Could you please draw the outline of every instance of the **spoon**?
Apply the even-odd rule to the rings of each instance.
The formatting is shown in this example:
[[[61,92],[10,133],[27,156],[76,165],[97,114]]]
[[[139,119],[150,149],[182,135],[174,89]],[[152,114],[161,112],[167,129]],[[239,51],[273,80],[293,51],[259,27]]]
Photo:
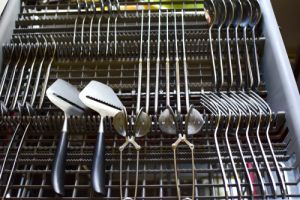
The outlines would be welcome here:
[[[123,200],[123,180],[122,174],[123,168],[123,152],[127,146],[131,144],[133,145],[136,151],[136,169],[135,181],[134,198],[133,198],[135,200],[137,195],[138,178],[139,172],[139,154],[141,147],[135,140],[135,137],[141,135],[145,135],[145,132],[143,132],[143,128],[140,124],[140,129],[134,131],[135,135],[131,133],[127,134],[127,126],[128,118],[127,113],[125,107],[123,107],[123,109],[114,116],[113,121],[113,125],[118,134],[125,138],[125,142],[119,147],[120,155],[120,199]],[[147,125],[149,128],[149,124],[145,123],[145,129],[147,129]],[[139,116],[137,117],[144,120],[143,116]],[[125,199],[132,199],[132,198],[128,197],[124,198]],[[143,107],[139,112],[139,113],[143,113],[142,111]]]
[[[252,8],[251,4],[249,0],[244,0],[242,1],[241,1],[243,9],[243,13],[241,22],[240,23],[240,27],[244,28],[243,29],[244,50],[246,66],[247,77],[246,80],[246,85],[245,83],[246,89],[251,89],[253,85],[253,76],[251,64],[250,59],[248,46],[247,41],[247,28],[250,23],[252,15]]]
[[[169,28],[169,23],[168,10],[166,10],[166,109],[160,114],[159,119],[159,127],[162,132],[169,134],[176,134],[177,128],[176,122],[176,118],[173,110],[170,105],[170,64],[169,59],[170,61],[169,54],[169,34],[168,36]]]
[[[234,18],[232,22],[232,26],[234,27],[235,39],[235,46],[237,65],[237,89],[240,90],[242,89],[243,85],[243,77],[241,63],[239,45],[238,32],[238,28],[242,19],[243,13],[243,8],[241,3],[240,0],[231,0],[233,4],[233,6]]]
[[[260,7],[260,4],[258,0],[251,0],[252,8],[252,15],[251,19],[249,23],[249,26],[252,30],[252,41],[254,56],[254,60],[256,76],[255,75],[256,81],[254,87],[257,88],[259,87],[261,83],[260,76],[260,71],[258,61],[258,57],[255,37],[256,39],[255,33],[255,29],[257,25],[260,21],[262,15]]]

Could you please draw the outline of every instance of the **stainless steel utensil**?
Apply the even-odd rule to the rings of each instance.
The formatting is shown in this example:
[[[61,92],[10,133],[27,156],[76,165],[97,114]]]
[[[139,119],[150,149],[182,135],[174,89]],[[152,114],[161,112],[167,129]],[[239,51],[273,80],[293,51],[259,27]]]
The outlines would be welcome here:
[[[235,15],[234,10],[234,5],[231,0],[225,0],[226,6],[226,11],[227,9],[226,15],[227,13],[226,19],[224,23],[224,25],[226,28],[226,36],[227,50],[228,68],[227,78],[228,86],[228,90],[230,91],[233,85],[233,70],[232,63],[231,48],[230,29],[234,20]]]
[[[169,59],[170,61],[169,54],[169,14],[167,9],[166,14],[166,109],[160,114],[159,119],[159,126],[160,130],[164,133],[171,134],[176,134],[176,132],[177,124],[176,126],[177,121],[172,108],[170,105],[170,64]]]
[[[194,107],[189,105],[189,94],[187,74],[187,62],[185,52],[184,22],[184,14],[182,9],[181,18],[182,16],[182,23],[183,57],[184,69],[186,100],[186,106],[187,113],[185,123],[185,132],[183,133],[178,130],[178,124],[181,125],[182,121],[181,110],[180,87],[180,75],[178,49],[177,40],[177,30],[176,13],[174,10],[174,23],[175,45],[175,54],[176,52],[175,61],[176,81],[177,107],[177,111],[176,116],[171,107],[167,104],[167,109],[162,113],[159,119],[160,125],[162,131],[166,130],[167,132],[173,134],[173,130],[178,135],[178,139],[172,144],[174,165],[177,196],[179,200],[181,199],[181,193],[179,185],[180,185],[178,177],[177,162],[176,153],[178,145],[183,141],[189,147],[191,151],[192,163],[192,182],[193,180],[192,189],[192,199],[194,200],[195,196],[195,174],[194,151],[194,145],[187,139],[187,135],[197,134],[201,129],[204,123],[202,116]],[[168,96],[167,101],[168,103]]]
[[[143,35],[144,19],[144,10],[142,10],[141,19],[141,23],[140,40],[140,53],[139,57],[138,72],[138,85],[137,100],[136,113],[138,113],[140,109],[141,97],[142,77],[142,73],[143,57]]]
[[[217,19],[217,23],[216,25],[218,29],[218,43],[219,61],[219,68],[220,66],[219,73],[219,80],[218,90],[222,90],[224,85],[224,73],[223,60],[223,56],[221,40],[221,31],[224,24],[226,20],[227,13],[227,9],[226,4],[224,0],[218,0],[213,2],[215,2],[215,3],[217,14],[216,13]]]
[[[225,114],[223,108],[220,108],[215,100],[203,94],[201,95],[202,99],[202,103],[207,110],[211,111],[211,112],[215,118],[216,116],[215,122],[214,137],[214,141],[218,158],[219,163],[221,170],[224,188],[225,194],[225,198],[228,199],[230,191],[229,188],[228,183],[228,179],[227,179],[225,170],[224,165],[222,159],[221,153],[218,140],[218,136],[220,124],[222,116],[223,115]]]
[[[46,91],[48,84],[50,73],[52,65],[53,62],[55,57],[57,48],[56,43],[56,42],[53,37],[51,34],[51,36],[52,44],[54,48],[53,47],[53,52],[49,63],[47,67],[47,70],[45,75],[45,79],[43,84],[41,93],[38,107],[39,108],[41,109],[43,104]]]
[[[252,91],[250,91],[250,95],[253,100],[257,101],[257,104],[261,107],[264,112],[266,116],[267,125],[266,132],[267,143],[270,150],[271,151],[271,155],[273,162],[274,163],[277,176],[280,183],[281,188],[283,196],[284,199],[287,193],[286,181],[285,180],[283,177],[283,172],[280,168],[279,163],[275,155],[274,149],[272,144],[271,141],[269,132],[271,124],[272,118],[272,111],[267,102],[262,99],[259,95]]]
[[[252,8],[252,15],[251,19],[249,23],[249,27],[251,28],[252,36],[252,40],[254,65],[254,70],[256,74],[255,75],[254,79],[256,79],[254,85],[255,89],[257,89],[261,84],[260,73],[260,69],[258,61],[258,56],[256,44],[256,38],[255,31],[256,27],[260,21],[260,20],[262,16],[259,0],[250,0],[250,1]]]
[[[247,42],[247,28],[249,25],[251,20],[252,14],[252,8],[251,4],[249,0],[245,0],[241,1],[243,9],[243,13],[241,21],[239,25],[239,26],[243,28],[243,33],[244,51],[245,61],[247,77],[245,85],[246,89],[251,89],[253,85],[253,75],[250,58],[249,54],[249,50]]]
[[[141,147],[135,140],[136,135],[135,135],[131,133],[127,134],[127,125],[128,121],[127,112],[125,108],[125,107],[118,113],[117,113],[113,119],[113,124],[115,129],[121,136],[125,137],[125,142],[119,147],[120,155],[120,199],[123,199],[123,157],[123,152],[128,145],[132,144],[136,151],[136,166],[135,171],[136,169],[135,178],[134,196],[133,199],[135,200],[137,196],[137,192],[139,169],[139,154]],[[124,199],[128,199],[129,200],[133,198],[129,197],[125,197]],[[134,133],[138,133],[139,135],[139,132],[134,131]],[[139,130],[143,131],[143,128]],[[142,113],[141,111],[138,113]],[[138,126],[141,127],[143,126]]]
[[[182,26],[182,44],[183,60],[184,76],[185,92],[185,96],[186,108],[187,112],[185,124],[187,126],[186,130],[186,134],[189,135],[193,135],[197,133],[201,130],[204,123],[204,120],[202,116],[199,111],[195,109],[193,105],[190,105],[189,95],[190,95],[188,76],[188,70],[186,54],[185,41],[185,32],[184,25],[185,27],[184,20],[184,12],[183,8],[181,12]]]
[[[216,68],[214,51],[212,39],[212,30],[214,26],[217,22],[217,13],[215,4],[213,0],[205,0],[204,3],[204,7],[205,15],[207,22],[209,26],[209,41],[211,57],[212,65],[212,75],[213,79],[212,82],[212,86],[213,90],[216,90],[218,81],[217,73]]]
[[[243,7],[240,1],[241,0],[231,0],[233,4],[234,9],[233,10],[234,14],[234,18],[232,24],[234,28],[235,44],[236,62],[236,69],[237,79],[236,81],[238,90],[242,90],[244,84],[243,81],[243,76],[241,62],[240,54],[239,43],[238,29],[242,19],[243,15]]]
[[[157,50],[156,67],[156,73],[155,90],[155,103],[154,107],[155,111],[154,110],[155,115],[158,115],[158,105],[159,87],[160,69],[160,57],[161,39],[161,5],[160,3],[159,11],[158,16],[159,14],[158,23],[158,31],[157,46]]]
[[[257,163],[256,157],[254,153],[253,147],[252,147],[249,134],[250,130],[251,123],[253,122],[253,113],[250,107],[249,108],[250,105],[246,102],[245,102],[244,98],[242,98],[243,93],[241,92],[240,92],[236,94],[232,93],[231,94],[234,98],[237,103],[237,104],[243,113],[243,115],[247,117],[246,120],[246,126],[245,131],[246,141],[250,151],[251,158],[255,167],[255,169],[259,183],[260,186],[262,191],[262,195],[265,196],[267,191],[265,186],[263,178],[262,173],[259,168],[258,161]]]
[[[255,128],[256,126],[256,138],[258,142],[258,146],[261,153],[261,155],[266,166],[266,173],[271,183],[271,187],[274,195],[276,198],[276,183],[273,176],[269,163],[267,159],[266,155],[260,136],[260,132],[262,124],[262,110],[258,104],[257,102],[247,95],[243,94],[241,96],[245,102],[249,104],[250,109],[252,109],[253,114],[256,119]],[[257,145],[253,145],[254,147]]]

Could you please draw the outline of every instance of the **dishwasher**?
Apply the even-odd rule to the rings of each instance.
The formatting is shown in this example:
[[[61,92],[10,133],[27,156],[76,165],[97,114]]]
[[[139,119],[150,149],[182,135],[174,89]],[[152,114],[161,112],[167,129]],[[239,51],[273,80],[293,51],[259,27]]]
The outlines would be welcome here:
[[[1,72],[0,95],[1,120],[0,149],[0,195],[2,199],[144,199],[197,200],[234,199],[300,199],[299,183],[300,145],[300,98],[270,0],[140,0],[9,0],[1,16],[0,25],[0,40],[2,47],[0,54]],[[117,115],[105,117],[90,109],[85,109],[82,115],[67,115],[51,102],[47,89],[58,80],[63,80],[83,93],[90,84],[106,84],[98,90],[91,91],[91,95],[102,95],[105,101],[86,96],[93,100],[114,107],[118,98],[121,106]],[[93,189],[91,172],[98,130],[101,122],[104,133],[105,148],[104,177],[105,191],[100,194]],[[64,191],[61,195],[54,191],[52,184],[53,161],[65,118],[68,118],[68,129],[64,173],[58,180],[62,182]],[[56,86],[61,91],[60,98],[73,105],[69,88]]]

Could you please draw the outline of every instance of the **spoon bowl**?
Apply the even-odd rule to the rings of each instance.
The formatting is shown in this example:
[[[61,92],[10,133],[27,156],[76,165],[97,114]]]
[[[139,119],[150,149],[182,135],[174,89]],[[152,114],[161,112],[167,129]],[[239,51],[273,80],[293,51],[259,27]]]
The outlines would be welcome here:
[[[239,25],[242,19],[243,15],[243,10],[242,5],[240,1],[241,0],[230,0],[232,1],[233,9],[233,14],[234,12],[232,24],[234,27],[240,26]]]
[[[150,116],[147,113],[143,112],[143,108],[141,108],[137,115],[137,117],[135,123],[134,129],[135,137],[142,137],[148,134],[150,131],[152,123]]]
[[[126,137],[127,133],[126,135],[127,127],[127,113],[125,108],[123,108],[122,111],[118,112],[113,118],[113,124],[114,128],[117,132],[120,135],[124,137]]]
[[[242,18],[240,22],[240,26],[243,27],[247,27],[249,24],[251,20],[252,7],[250,2],[247,0],[243,1],[241,1],[242,6],[243,10],[242,14]]]
[[[188,112],[186,116],[185,122],[186,128],[186,134],[189,135],[193,135],[197,133],[199,133],[203,126],[205,122],[202,115],[198,110],[194,108],[194,105],[191,105]]]
[[[254,27],[259,23],[262,16],[261,10],[260,7],[260,3],[256,0],[251,0],[252,8],[252,16],[250,21],[249,22],[249,26],[253,28]]]
[[[164,133],[170,134],[173,135],[177,134],[177,120],[174,112],[172,108],[168,105],[166,109],[160,114],[159,119],[159,124],[160,130]]]

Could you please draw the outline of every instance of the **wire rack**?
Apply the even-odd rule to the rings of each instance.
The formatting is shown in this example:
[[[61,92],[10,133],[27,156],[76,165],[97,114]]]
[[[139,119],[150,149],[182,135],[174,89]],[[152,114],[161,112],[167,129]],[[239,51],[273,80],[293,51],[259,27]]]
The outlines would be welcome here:
[[[56,197],[52,189],[50,180],[52,159],[56,148],[57,134],[63,122],[63,117],[37,117],[33,118],[22,118],[21,127],[11,148],[4,174],[8,177],[10,173],[14,174],[5,197],[15,199],[50,199]],[[138,199],[176,199],[176,191],[171,147],[174,137],[167,137],[156,130],[147,137],[138,141],[143,147],[140,155]],[[90,168],[99,117],[86,117],[71,119],[71,133],[68,148],[65,185],[66,193],[64,198],[89,199],[100,198],[90,189]],[[208,125],[203,130],[201,134],[192,139],[195,145],[197,181],[196,186],[196,199],[224,199],[225,195],[218,161],[213,143],[213,127]],[[103,199],[119,199],[119,175],[120,171],[118,146],[122,144],[123,139],[116,135],[112,128],[106,135],[106,180],[107,196]],[[286,197],[294,197],[300,195],[293,192],[297,187],[295,168],[288,164],[291,159],[286,153],[286,144],[275,138],[273,143],[277,158],[280,163],[286,179],[286,184],[290,192]],[[191,189],[191,176],[189,152],[187,148],[182,147],[177,159],[180,167],[180,176],[185,178],[181,181],[182,196],[189,196]],[[125,178],[123,185],[126,194],[132,196],[135,170],[131,167],[137,161],[131,147],[124,155],[126,155],[123,171]],[[226,174],[228,178],[231,193],[229,199],[238,199],[236,184],[232,176],[232,169],[224,142],[224,136],[220,136],[222,157],[226,167]],[[259,184],[255,178],[255,171],[251,163],[251,158],[246,144],[243,144],[246,160],[249,165],[249,170],[253,177],[253,183],[256,193],[253,198],[260,199],[264,198],[260,194]],[[244,170],[242,166],[237,168],[242,181],[243,199],[250,199],[249,185],[244,178]],[[277,119],[272,126],[272,136],[285,131],[284,121]],[[235,162],[239,166],[241,162],[234,137],[230,136],[230,140]],[[266,174],[266,169],[263,163],[259,149],[255,149],[261,172]],[[17,117],[6,119],[5,127],[13,124],[17,125],[21,119]],[[17,166],[12,173],[11,168],[20,144],[22,146],[17,158]],[[273,199],[273,195],[270,191],[270,184],[265,176],[265,184],[270,193],[265,196]],[[25,139],[21,142],[21,137],[29,121],[31,124],[26,133]],[[253,134],[251,140],[254,147],[257,142]],[[86,127],[78,126],[79,122],[85,121]],[[7,135],[11,134],[14,130],[7,129]],[[3,184],[0,191],[9,186]],[[211,116],[207,116],[207,120],[211,120]],[[268,153],[267,146],[263,145]],[[6,144],[0,148],[5,149]],[[3,143],[8,143],[8,138]]]
[[[62,198],[55,194],[51,185],[51,168],[58,138],[63,122],[62,112],[45,97],[45,89],[60,77],[82,90],[92,80],[96,80],[111,86],[125,106],[129,115],[129,130],[133,129],[136,109],[138,82],[138,70],[141,40],[141,18],[144,11],[144,30],[142,37],[142,63],[144,67],[142,71],[142,86],[141,101],[143,107],[146,97],[147,35],[147,29],[150,25],[150,104],[149,113],[152,119],[151,133],[147,137],[136,139],[142,147],[140,153],[139,174],[137,199],[177,199],[176,186],[171,145],[177,138],[161,133],[158,126],[158,114],[166,108],[166,79],[165,75],[166,51],[166,11],[172,9],[174,14],[185,8],[185,41],[187,57],[190,101],[204,116],[205,124],[200,133],[191,137],[195,150],[196,179],[195,184],[195,199],[253,199],[300,198],[300,193],[298,189],[299,176],[297,168],[293,164],[296,157],[287,153],[288,144],[284,139],[288,133],[284,112],[273,113],[270,134],[272,145],[288,190],[285,196],[281,191],[281,186],[276,174],[276,167],[266,137],[267,123],[262,123],[260,133],[264,148],[277,188],[277,194],[273,193],[264,160],[255,133],[257,123],[252,123],[250,130],[250,140],[259,169],[255,168],[249,147],[245,139],[246,123],[247,117],[243,118],[239,132],[241,145],[254,190],[250,192],[251,186],[247,180],[236,138],[234,136],[237,121],[233,121],[228,135],[233,157],[241,183],[242,195],[238,196],[238,189],[224,136],[228,116],[222,116],[218,140],[230,192],[228,197],[225,193],[224,183],[214,140],[215,119],[207,109],[201,105],[200,95],[214,90],[211,57],[208,38],[209,34],[203,8],[203,1],[174,1],[154,2],[120,1],[120,12],[100,13],[101,1],[95,1],[96,11],[91,8],[94,1],[86,1],[79,4],[75,1],[28,1],[22,1],[21,11],[10,43],[3,46],[4,58],[3,69],[8,65],[7,75],[2,78],[4,86],[0,93],[0,101],[9,109],[9,113],[3,114],[0,118],[2,132],[0,136],[0,164],[6,161],[0,184],[0,196],[5,199],[120,199],[120,170],[123,177],[122,188],[125,197],[132,197],[134,190],[136,155],[132,146],[123,153],[123,168],[120,169],[120,154],[118,148],[124,141],[113,129],[111,119],[107,119],[105,139],[106,145],[106,197],[101,197],[92,191],[90,180],[90,171],[98,126],[100,119],[92,110],[81,117],[72,117],[70,123],[70,133],[65,173],[65,194]],[[190,197],[192,189],[192,174],[190,153],[187,147],[180,146],[177,161],[179,170],[181,194],[183,198]],[[168,26],[170,63],[170,105],[175,111],[178,106],[176,102],[175,63],[175,33],[173,17],[170,13]],[[158,28],[159,13],[157,5],[161,5],[160,58],[158,109],[154,102],[156,72],[154,67],[157,60]],[[250,54],[254,52],[253,41],[254,39],[260,56],[263,52],[265,39],[258,28],[255,38],[238,38],[239,45],[248,44]],[[228,59],[226,55],[226,38],[217,39],[217,28],[213,27],[212,32],[214,48],[221,42],[226,81],[228,77]],[[179,55],[182,54],[182,39],[181,22],[178,13],[177,32]],[[257,89],[257,93],[265,100],[267,96],[266,83],[262,82]],[[22,113],[18,105],[24,106],[25,101],[30,103],[35,113]],[[180,90],[184,91],[183,69],[180,69]],[[261,170],[264,182],[259,182],[256,173]],[[236,53],[232,47],[231,51],[233,63],[237,61]],[[237,79],[237,67],[233,64],[233,80]],[[185,105],[185,92],[181,92],[180,96],[182,105]],[[239,83],[235,80],[232,86],[233,90],[237,90]],[[261,190],[262,183],[267,189],[266,195]],[[245,53],[241,47],[240,53],[244,59]],[[229,86],[225,80],[224,93]],[[152,24],[147,24],[150,15]],[[182,107],[182,113],[186,113],[186,108]],[[242,61],[242,69],[247,63]],[[101,27],[97,24],[101,18]],[[184,61],[180,56],[180,65]],[[221,35],[227,34],[222,30]],[[230,29],[231,36],[234,30]]]

